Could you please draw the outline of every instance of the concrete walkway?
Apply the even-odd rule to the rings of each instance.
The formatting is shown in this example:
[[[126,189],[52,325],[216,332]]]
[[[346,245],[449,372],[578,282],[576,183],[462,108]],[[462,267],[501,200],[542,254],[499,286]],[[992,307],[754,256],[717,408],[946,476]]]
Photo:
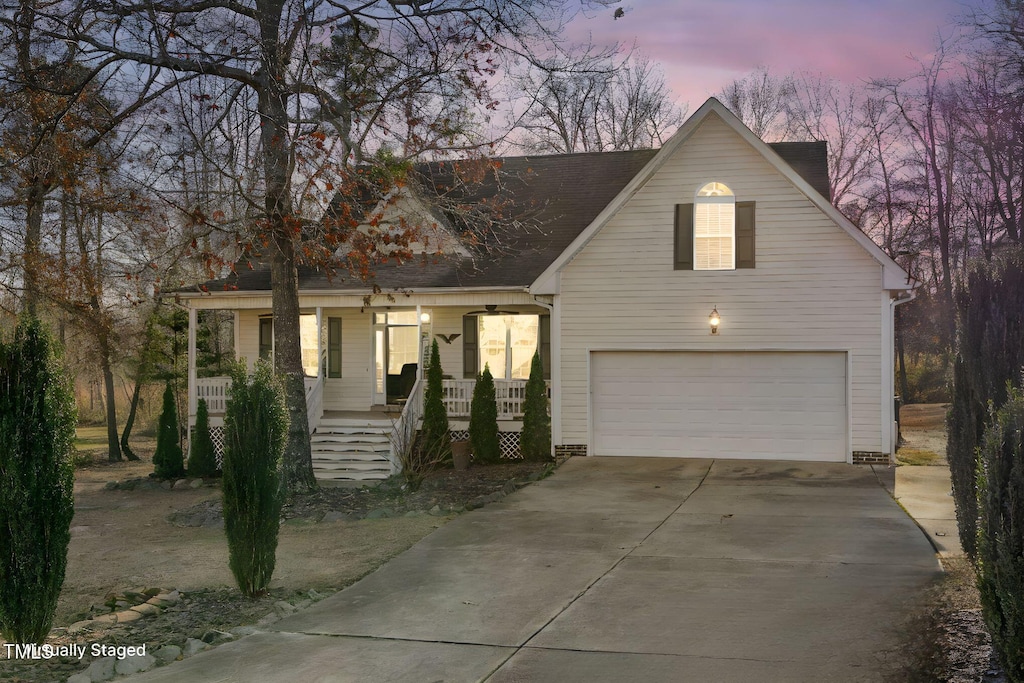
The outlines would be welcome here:
[[[276,625],[276,631],[251,636],[131,680],[136,681],[240,682],[511,681],[713,681],[718,682],[881,681],[904,609],[939,571],[935,555],[923,534],[882,488],[871,469],[845,465],[618,458],[572,458],[552,477],[497,503],[454,520],[355,585]]]
[[[959,538],[955,512],[955,504],[951,492],[951,477],[948,465],[944,462],[937,465],[915,466],[902,466],[895,468],[895,498],[918,523],[934,545],[940,557],[960,557],[964,555]]]

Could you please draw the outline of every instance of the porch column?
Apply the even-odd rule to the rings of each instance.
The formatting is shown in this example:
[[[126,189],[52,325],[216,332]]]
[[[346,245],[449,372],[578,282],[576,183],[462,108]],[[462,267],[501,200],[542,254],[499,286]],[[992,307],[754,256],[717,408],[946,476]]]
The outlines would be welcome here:
[[[188,348],[187,352],[188,366],[188,377],[187,381],[188,391],[188,423],[190,427],[194,424],[197,408],[196,383],[197,385],[196,351],[197,311],[194,307],[189,306],[188,311]]]
[[[241,359],[240,352],[241,324],[240,311],[236,309],[233,313],[233,335],[234,357],[236,362]]]

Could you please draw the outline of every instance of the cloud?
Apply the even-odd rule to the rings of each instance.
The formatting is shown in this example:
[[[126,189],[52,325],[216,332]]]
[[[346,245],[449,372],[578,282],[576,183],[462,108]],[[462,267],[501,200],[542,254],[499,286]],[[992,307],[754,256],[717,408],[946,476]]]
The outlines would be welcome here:
[[[627,47],[635,42],[640,51],[662,64],[668,81],[680,98],[695,105],[733,79],[763,64],[777,74],[808,71],[851,82],[907,73],[915,68],[910,55],[922,56],[931,53],[941,32],[950,34],[954,16],[965,9],[959,0],[863,0],[859,2],[796,0],[722,0],[712,3],[675,0],[635,0],[622,19],[612,20],[610,11],[572,24],[570,36],[575,40],[586,40],[589,33],[597,43],[618,42]]]

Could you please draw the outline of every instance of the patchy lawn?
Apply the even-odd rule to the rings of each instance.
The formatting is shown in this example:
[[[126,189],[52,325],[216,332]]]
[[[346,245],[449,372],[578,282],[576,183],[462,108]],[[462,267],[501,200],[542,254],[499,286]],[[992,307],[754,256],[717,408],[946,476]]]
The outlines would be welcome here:
[[[482,505],[545,473],[545,466],[521,464],[471,468],[467,473],[442,472],[428,479],[414,495],[395,481],[373,490],[327,489],[288,505],[280,532],[276,567],[269,597],[250,601],[239,593],[228,568],[228,546],[219,519],[219,487],[177,485],[172,491],[149,482],[151,448],[140,462],[105,462],[105,431],[98,427],[101,456],[76,472],[75,509],[66,578],[49,644],[147,644],[147,654],[165,645],[184,646],[188,638],[217,642],[235,637],[227,632],[260,622],[267,623],[353,583],[446,522],[462,510]],[[62,680],[86,667],[90,659],[55,658],[44,662],[12,661],[0,653],[0,680],[29,683]],[[179,601],[154,616],[112,626],[91,622],[93,618],[132,607],[144,598],[124,595],[157,591],[179,590]],[[179,526],[168,521],[198,510],[206,512],[197,526]],[[86,447],[97,437],[91,427],[78,435]],[[135,480],[136,486],[111,488],[107,482]]]

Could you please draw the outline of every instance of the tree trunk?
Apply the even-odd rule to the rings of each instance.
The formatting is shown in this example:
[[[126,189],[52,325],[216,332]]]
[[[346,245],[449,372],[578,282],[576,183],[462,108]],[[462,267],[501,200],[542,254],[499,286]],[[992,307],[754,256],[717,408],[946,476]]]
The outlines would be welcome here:
[[[286,405],[290,420],[282,467],[282,488],[289,494],[308,492],[317,488],[312,463],[300,346],[298,277],[296,264],[295,241],[299,235],[299,223],[292,214],[290,194],[290,149],[285,96],[281,93],[282,67],[276,60],[279,48],[276,23],[264,18],[261,24],[268,61],[264,84],[259,91],[258,107],[261,120],[261,137],[266,185],[266,213],[274,250],[272,258],[272,307],[274,320],[275,370],[284,385]],[[271,2],[266,9],[269,17],[278,16],[281,8],[278,3]]]
[[[141,389],[141,378],[137,378],[134,387],[131,399],[129,411],[124,428],[121,435],[120,444],[122,452],[129,461],[139,461],[140,459],[133,451],[129,444],[129,438],[136,418]]]
[[[117,427],[116,408],[116,392],[113,373],[110,361],[110,353],[109,344],[105,334],[101,334],[99,341],[99,349],[101,356],[101,367],[105,385],[106,405],[106,422],[108,438],[108,459],[112,462],[120,462],[122,458]]]

